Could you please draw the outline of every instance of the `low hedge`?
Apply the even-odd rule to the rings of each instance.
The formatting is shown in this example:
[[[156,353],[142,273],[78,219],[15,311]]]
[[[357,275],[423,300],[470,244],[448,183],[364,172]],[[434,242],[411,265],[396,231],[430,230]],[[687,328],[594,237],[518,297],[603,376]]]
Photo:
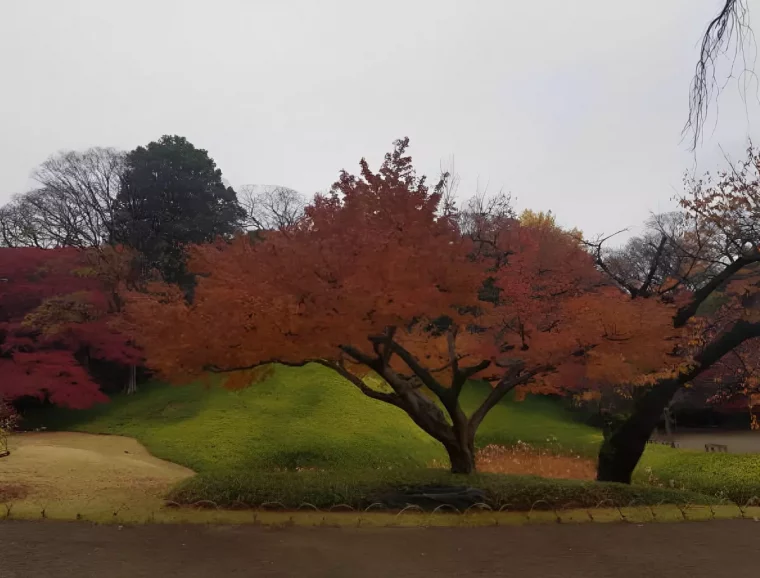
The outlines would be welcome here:
[[[471,502],[481,502],[493,509],[524,511],[535,509],[548,509],[639,506],[664,504],[703,505],[720,503],[720,499],[695,493],[665,488],[542,478],[531,476],[513,476],[494,474],[454,475],[442,470],[392,471],[373,470],[358,472],[312,471],[265,473],[242,472],[228,473],[202,473],[180,483],[168,496],[170,500],[184,505],[202,502],[222,508],[240,507],[255,508],[274,504],[286,509],[296,509],[307,504],[322,510],[344,504],[355,509],[377,508],[398,509],[399,494],[424,493],[433,488],[447,487],[468,490],[476,497]],[[437,505],[434,500],[412,501],[425,509],[432,509]]]

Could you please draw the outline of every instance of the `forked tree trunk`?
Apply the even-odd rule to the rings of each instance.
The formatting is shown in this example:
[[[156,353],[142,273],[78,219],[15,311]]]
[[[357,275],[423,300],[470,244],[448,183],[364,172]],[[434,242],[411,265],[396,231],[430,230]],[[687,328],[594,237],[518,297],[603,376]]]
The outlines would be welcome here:
[[[473,444],[448,443],[450,444],[444,444],[448,454],[451,466],[451,473],[458,474],[469,474],[474,473],[476,469],[475,462],[475,453]]]
[[[664,408],[668,406],[673,397],[682,385],[679,380],[673,379],[661,383],[651,389],[637,402],[633,414],[610,434],[603,442],[598,458],[597,481],[614,482],[630,484],[633,472],[643,453],[647,442],[659,421]]]
[[[475,473],[474,435],[475,431],[465,415],[458,407],[452,410],[454,425],[449,425],[438,406],[420,395],[416,390],[405,400],[412,403],[403,404],[402,407],[419,427],[443,445],[447,452],[451,466],[451,473],[466,474]]]

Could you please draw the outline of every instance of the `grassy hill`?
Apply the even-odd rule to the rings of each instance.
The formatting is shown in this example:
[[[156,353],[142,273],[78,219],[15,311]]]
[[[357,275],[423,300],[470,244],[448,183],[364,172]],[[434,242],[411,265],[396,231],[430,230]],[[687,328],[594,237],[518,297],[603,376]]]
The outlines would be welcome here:
[[[134,397],[117,396],[109,403],[85,411],[55,410],[31,418],[51,429],[65,429],[83,432],[126,435],[137,438],[156,456],[176,462],[200,472],[215,470],[271,470],[277,468],[315,467],[333,469],[365,469],[409,467],[422,467],[434,460],[445,461],[446,455],[442,447],[423,432],[398,408],[367,398],[348,382],[322,366],[310,365],[304,368],[277,367],[270,379],[240,391],[228,391],[217,386],[207,387],[199,383],[182,386],[170,386],[159,383],[146,384]],[[506,400],[492,411],[481,426],[476,443],[479,447],[492,443],[510,445],[520,440],[531,444],[589,455],[594,455],[601,438],[597,430],[571,420],[563,409],[546,398],[530,398],[521,402]],[[470,383],[463,392],[462,402],[467,412],[472,411],[487,394],[488,384]]]
[[[117,396],[110,402],[81,412],[51,407],[27,418],[27,426],[43,425],[51,429],[131,436],[142,442],[153,455],[188,467],[200,473],[172,490],[172,498],[184,503],[206,500],[228,505],[242,503],[253,505],[275,500],[296,507],[303,502],[325,505],[339,503],[362,504],[378,492],[415,482],[462,484],[444,470],[427,470],[423,467],[435,460],[446,463],[444,448],[421,431],[402,410],[365,397],[356,388],[323,366],[313,365],[302,368],[277,367],[269,379],[237,392],[198,383],[181,386],[147,383],[135,397]],[[634,499],[646,504],[681,500],[697,504],[695,494],[669,494],[667,488],[688,489],[745,503],[748,496],[758,496],[757,459],[753,456],[706,454],[649,446],[636,473],[638,485],[626,488],[584,482],[486,474],[468,478],[467,483],[486,487],[495,502],[529,508],[539,497],[560,505],[570,501],[592,505],[609,498],[617,505],[626,505]],[[480,447],[490,444],[511,445],[519,441],[564,453],[594,457],[601,441],[600,432],[573,419],[561,406],[546,398],[537,397],[518,402],[507,398],[492,410],[481,426],[475,443]],[[468,414],[487,396],[489,385],[472,381],[463,390],[462,403]],[[323,471],[290,474],[276,470],[312,467]]]

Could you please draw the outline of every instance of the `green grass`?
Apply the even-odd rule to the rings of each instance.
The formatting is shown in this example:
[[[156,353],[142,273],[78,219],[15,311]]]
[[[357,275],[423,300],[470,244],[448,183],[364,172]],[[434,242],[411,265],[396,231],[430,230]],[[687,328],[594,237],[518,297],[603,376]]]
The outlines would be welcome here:
[[[494,474],[454,475],[442,470],[406,470],[346,472],[342,471],[315,471],[271,473],[251,472],[232,472],[224,474],[201,474],[180,483],[171,493],[170,498],[182,504],[194,504],[201,501],[209,501],[219,507],[256,507],[268,504],[276,504],[287,509],[295,509],[307,504],[324,510],[337,505],[347,505],[355,509],[364,509],[376,503],[388,503],[387,494],[401,490],[420,490],[432,486],[476,487],[486,493],[485,503],[493,509],[518,510],[641,506],[665,503],[702,505],[719,503],[720,499],[689,492],[653,487],[539,478],[532,476],[509,476]]]
[[[364,397],[355,387],[322,366],[312,365],[299,369],[279,366],[268,380],[237,392],[197,384],[175,387],[159,383],[146,384],[135,397],[116,396],[111,402],[85,411],[49,410],[31,416],[28,425],[93,433],[126,435],[140,440],[154,455],[192,468],[200,475],[181,484],[173,494],[185,503],[205,499],[228,504],[237,500],[248,504],[277,501],[296,506],[304,502],[331,504],[343,502],[358,506],[385,488],[406,483],[450,483],[454,480],[447,472],[423,470],[432,461],[446,462],[444,449],[420,430],[400,409]],[[670,488],[695,492],[744,504],[753,497],[760,497],[760,455],[708,454],[649,445],[635,476],[637,486],[624,490],[596,484],[484,475],[468,478],[470,484],[487,487],[494,503],[521,503],[557,496],[557,500],[579,501],[585,506],[600,503],[611,491],[617,505],[635,498],[651,504],[676,499]],[[529,398],[522,402],[506,399],[491,411],[478,432],[476,443],[480,448],[488,444],[511,445],[519,441],[561,453],[574,453],[594,458],[602,438],[598,430],[580,423],[551,398]],[[470,413],[487,394],[488,384],[469,383],[463,391],[462,405]],[[326,470],[322,472],[274,472],[313,467]]]
[[[683,489],[726,499],[743,506],[750,502],[760,503],[760,454],[744,454],[710,453],[676,449],[660,446],[649,446],[646,451],[634,475],[634,483],[655,485]]]
[[[571,414],[549,397],[531,396],[518,403],[511,396],[491,410],[479,428],[476,439],[476,444],[479,448],[489,444],[509,446],[521,441],[533,446],[555,451],[561,454],[578,454],[586,457],[595,458],[602,440],[601,431],[576,421]],[[461,400],[464,410],[469,414],[477,408],[488,393],[489,385],[481,383],[470,383],[463,392]]]
[[[446,455],[441,445],[420,430],[402,410],[366,397],[348,382],[322,366],[310,365],[304,368],[277,367],[270,379],[234,393],[215,386],[209,388],[199,383],[182,386],[172,386],[156,383],[146,385],[133,397],[117,396],[109,403],[86,410],[74,411],[58,409],[30,416],[29,425],[44,424],[50,429],[63,429],[91,433],[124,435],[136,438],[156,456],[184,465],[198,472],[213,470],[269,471],[278,468],[314,467],[331,469],[404,468],[424,467],[434,459],[445,463]],[[601,438],[595,429],[572,421],[563,409],[547,399],[530,398],[521,402],[507,400],[492,410],[482,424],[476,442],[479,447],[492,443],[510,445],[520,440],[533,445],[590,455],[595,453]],[[488,384],[469,383],[463,392],[462,403],[466,411],[472,411],[487,394]]]

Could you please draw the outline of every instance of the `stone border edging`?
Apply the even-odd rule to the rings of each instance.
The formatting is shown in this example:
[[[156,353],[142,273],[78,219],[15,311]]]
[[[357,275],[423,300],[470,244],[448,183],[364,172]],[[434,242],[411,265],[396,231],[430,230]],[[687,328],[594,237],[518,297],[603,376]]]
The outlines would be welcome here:
[[[125,506],[117,512],[105,512],[98,510],[77,512],[63,505],[46,508],[23,502],[0,505],[0,520],[47,520],[118,524],[122,525],[152,523],[195,523],[228,525],[249,524],[278,527],[296,526],[301,527],[462,527],[564,523],[569,524],[596,523],[642,523],[701,521],[720,519],[751,519],[760,522],[760,506],[739,507],[734,505],[708,506],[682,506],[670,505],[558,510],[535,510],[528,512],[490,512],[480,511],[461,514],[410,511],[397,513],[381,512],[324,512],[302,511],[220,510],[182,508],[164,508],[156,511],[132,510]]]

